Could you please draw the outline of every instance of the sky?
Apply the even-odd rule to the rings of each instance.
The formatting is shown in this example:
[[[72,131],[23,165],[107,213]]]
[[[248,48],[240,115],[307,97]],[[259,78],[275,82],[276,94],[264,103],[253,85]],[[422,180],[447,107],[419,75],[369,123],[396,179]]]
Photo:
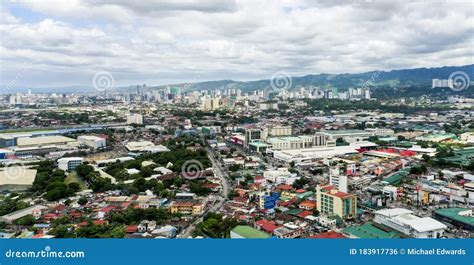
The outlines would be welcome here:
[[[360,0],[347,1],[333,0],[275,0],[271,1],[245,0],[198,1],[190,0],[148,0],[140,1],[118,0],[21,0],[13,1],[1,0],[0,19],[0,87],[6,91],[18,88],[35,88],[75,86],[92,86],[95,74],[109,72],[116,86],[144,84],[148,86],[222,79],[245,80],[270,79],[273,74],[283,72],[293,76],[323,73],[333,74],[426,67],[455,66],[473,64],[474,30],[474,1],[440,1],[418,0],[412,1]]]

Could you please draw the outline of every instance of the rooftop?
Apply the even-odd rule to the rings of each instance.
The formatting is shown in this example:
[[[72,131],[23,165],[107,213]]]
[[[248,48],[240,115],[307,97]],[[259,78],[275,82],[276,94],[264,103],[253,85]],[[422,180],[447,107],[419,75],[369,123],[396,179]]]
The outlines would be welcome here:
[[[244,225],[239,225],[232,229],[232,233],[233,232],[245,238],[268,238],[271,236],[267,234],[252,227]]]

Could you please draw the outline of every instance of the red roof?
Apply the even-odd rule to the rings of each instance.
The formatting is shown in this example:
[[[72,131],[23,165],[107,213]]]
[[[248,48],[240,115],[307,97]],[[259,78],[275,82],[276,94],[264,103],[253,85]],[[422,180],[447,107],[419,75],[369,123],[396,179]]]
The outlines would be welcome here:
[[[310,208],[314,208],[316,207],[316,203],[315,201],[311,201],[307,200],[302,202],[298,205],[301,207]]]
[[[234,196],[233,201],[242,203],[246,203],[248,202],[248,198],[242,197],[235,197]]]
[[[279,205],[286,207],[296,202],[297,200],[297,198],[293,198],[288,201],[280,202]]]
[[[333,231],[329,231],[329,232],[322,233],[315,235],[309,237],[311,238],[346,238],[343,234]]]
[[[126,227],[126,232],[129,233],[134,233],[138,231],[138,226],[134,225],[130,225]]]
[[[263,230],[270,233],[274,233],[272,232],[277,228],[278,228],[274,221],[271,221],[263,219],[256,222],[257,227],[258,226]]]
[[[334,186],[331,185],[322,187],[328,194],[341,198],[345,198],[351,196],[351,194],[350,194],[336,190],[335,188],[334,190]]]
[[[63,211],[67,208],[66,207],[65,205],[59,205],[55,207],[54,210],[59,211]]]
[[[107,206],[101,209],[100,211],[103,212],[107,213],[116,208],[114,207],[116,206],[112,206],[111,205]]]
[[[294,192],[301,194],[301,193],[305,193],[307,191],[304,189],[298,189]]]
[[[277,186],[276,189],[279,190],[291,190],[295,189],[290,185],[286,184],[281,184]]]
[[[296,215],[301,218],[305,218],[307,216],[312,215],[312,211],[306,210],[302,212]]]

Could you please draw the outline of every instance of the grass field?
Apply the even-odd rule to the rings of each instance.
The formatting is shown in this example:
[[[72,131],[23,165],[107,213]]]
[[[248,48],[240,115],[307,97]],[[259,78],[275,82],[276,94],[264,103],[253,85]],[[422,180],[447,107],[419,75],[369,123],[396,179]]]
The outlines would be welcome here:
[[[74,182],[75,182],[79,183],[81,190],[85,190],[86,188],[86,186],[84,182],[78,178],[76,173],[74,172],[70,173],[69,173],[65,180],[65,183],[68,184]]]

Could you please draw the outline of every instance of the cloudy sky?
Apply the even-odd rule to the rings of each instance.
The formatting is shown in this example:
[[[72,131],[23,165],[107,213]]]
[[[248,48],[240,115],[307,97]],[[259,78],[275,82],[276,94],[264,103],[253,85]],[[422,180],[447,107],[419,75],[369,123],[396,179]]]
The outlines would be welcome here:
[[[113,75],[116,87],[139,84],[156,85],[172,83],[224,79],[245,80],[268,79],[276,72],[283,71],[293,76],[321,73],[353,73],[376,70],[473,64],[474,6],[473,1],[417,1],[357,0],[349,1],[323,0],[291,1],[223,0],[219,1],[165,0],[132,1],[126,0],[25,0],[11,1],[2,0],[0,29],[1,47],[0,55],[1,85],[3,89],[22,87],[52,87],[76,85],[92,86],[91,81],[95,73],[106,70]]]

